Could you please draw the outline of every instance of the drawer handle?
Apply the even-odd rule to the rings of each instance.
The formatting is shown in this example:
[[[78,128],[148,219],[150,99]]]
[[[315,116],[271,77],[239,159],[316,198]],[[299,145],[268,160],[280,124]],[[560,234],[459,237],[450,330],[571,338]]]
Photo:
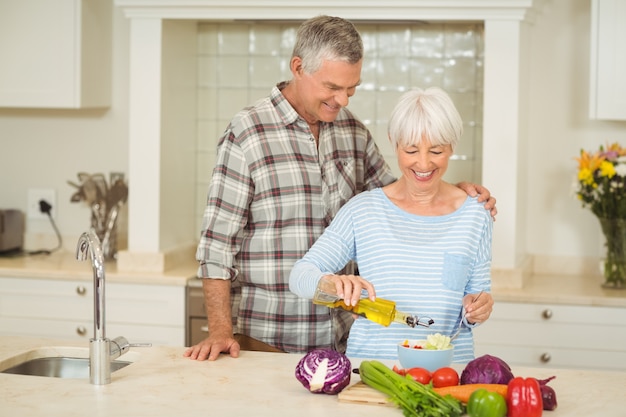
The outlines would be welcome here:
[[[87,292],[86,287],[81,285],[76,287],[76,293],[79,295],[84,296]]]
[[[544,309],[542,313],[542,318],[547,320],[551,318],[553,314],[552,310],[550,309]]]
[[[80,326],[76,328],[76,333],[80,336],[85,336],[87,334],[87,330],[84,326]]]
[[[208,333],[208,325],[204,326],[203,326],[199,329],[203,332]]]
[[[543,363],[547,363],[551,361],[551,355],[548,353],[543,353],[540,357],[540,361]]]

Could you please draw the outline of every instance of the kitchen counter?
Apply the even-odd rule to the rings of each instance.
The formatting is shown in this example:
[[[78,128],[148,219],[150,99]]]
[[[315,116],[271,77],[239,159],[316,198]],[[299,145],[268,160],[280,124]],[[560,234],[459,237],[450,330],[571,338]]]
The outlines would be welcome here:
[[[564,304],[584,306],[626,307],[626,289],[607,289],[602,287],[603,277],[599,275],[589,275],[585,276],[573,275],[532,275],[525,282],[523,288],[506,289],[502,288],[497,288],[492,291],[495,301]]]
[[[4,374],[0,373],[0,401],[3,415],[26,417],[39,416],[103,416],[126,415],[135,417],[184,416],[254,416],[259,417],[340,415],[365,417],[402,416],[400,409],[375,405],[340,402],[336,396],[310,394],[295,378],[294,369],[302,355],[244,351],[237,360],[225,355],[213,362],[192,361],[182,356],[184,348],[155,346],[148,348],[132,348],[121,360],[127,356],[136,362],[112,374],[112,384],[101,386],[91,385],[87,379],[64,379]],[[548,417],[561,417],[594,416],[613,417],[624,416],[626,373],[579,370],[514,368],[514,375],[543,378],[556,375],[556,379],[549,383],[557,392],[558,409],[543,414]],[[0,342],[0,366],[14,355],[44,346],[60,346],[57,350],[60,354],[72,347],[82,347],[86,355],[87,345],[34,338],[3,337]],[[358,375],[353,375],[352,383],[358,382]],[[352,360],[353,367],[358,366],[359,360]]]
[[[65,279],[90,281],[94,278],[90,260],[80,261],[76,259],[75,254],[67,251],[46,255],[36,255],[16,257],[0,257],[0,277],[51,279]],[[185,286],[189,278],[196,276],[198,264],[192,256],[187,263],[163,272],[130,272],[118,271],[116,261],[105,261],[105,270],[107,282],[118,282],[136,284],[147,284],[160,285]]]

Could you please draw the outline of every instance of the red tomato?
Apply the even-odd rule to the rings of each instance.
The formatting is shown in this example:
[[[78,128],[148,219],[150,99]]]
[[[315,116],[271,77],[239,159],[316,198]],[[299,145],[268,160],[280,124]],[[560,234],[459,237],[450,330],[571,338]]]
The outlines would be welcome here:
[[[406,375],[406,371],[405,369],[401,369],[396,365],[393,366],[393,371],[398,374],[403,376]]]
[[[413,367],[415,368],[410,368],[405,370],[406,375],[410,375],[414,380],[422,384],[428,384],[431,379],[431,373],[427,370],[423,368],[417,367]]]
[[[432,375],[432,383],[435,388],[450,386],[454,386],[459,384],[459,376],[455,369],[448,367],[444,367],[436,370]]]

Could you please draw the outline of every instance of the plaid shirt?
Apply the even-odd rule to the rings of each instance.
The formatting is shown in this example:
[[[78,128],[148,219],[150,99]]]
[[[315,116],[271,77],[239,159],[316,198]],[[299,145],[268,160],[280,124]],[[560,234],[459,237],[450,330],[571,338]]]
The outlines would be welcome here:
[[[300,298],[289,291],[289,274],[294,263],[303,256],[321,234],[342,205],[359,192],[383,186],[395,180],[370,134],[363,124],[344,108],[333,123],[321,123],[318,146],[305,120],[299,116],[280,91],[286,84],[282,83],[273,88],[270,96],[243,110],[234,117],[219,142],[217,159],[209,189],[202,234],[196,256],[200,264],[198,276],[202,278],[229,279],[239,288],[237,323],[238,331],[285,351],[302,353],[316,347],[334,347],[343,352],[352,316],[337,310],[315,305],[309,300]]]

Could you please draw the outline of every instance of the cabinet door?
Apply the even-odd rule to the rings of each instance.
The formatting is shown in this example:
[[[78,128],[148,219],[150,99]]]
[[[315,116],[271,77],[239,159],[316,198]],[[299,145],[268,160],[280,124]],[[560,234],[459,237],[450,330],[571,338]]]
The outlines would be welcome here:
[[[534,346],[509,344],[505,345],[500,344],[478,343],[475,350],[476,357],[487,354],[501,358],[513,368],[517,366],[524,366],[538,368],[544,367],[549,368],[567,368],[601,370],[626,370],[626,351],[611,350],[611,351],[580,349],[574,347],[562,348],[551,346]]]
[[[30,319],[39,319],[50,320],[57,319],[61,320],[84,319],[89,322],[93,317],[93,289],[89,281],[49,280],[38,280],[19,278],[1,278],[0,283],[0,317],[18,317]]]
[[[0,334],[87,340],[94,336],[93,319],[93,289],[91,281],[55,280],[19,278],[0,278]],[[148,342],[157,345],[168,345],[181,346],[185,345],[185,288],[178,286],[107,283],[105,287],[105,302],[106,336],[112,338],[123,335],[132,343]]]
[[[106,290],[107,308],[107,322],[147,325],[184,327],[185,317],[185,287],[179,286],[124,284],[116,282],[107,284]]]
[[[107,337],[112,338],[119,336],[124,336],[131,344],[136,343],[149,343],[153,346],[176,346],[180,347],[185,345],[185,328],[173,326],[160,326],[137,324],[111,323],[107,325]]]
[[[185,345],[185,287],[173,286],[112,283],[107,286],[107,331],[110,337],[124,336],[132,343],[148,342],[157,345],[166,345],[181,346]]]
[[[111,1],[75,0],[0,0],[0,80],[0,107],[53,108],[105,107],[110,105],[111,75]]]
[[[497,302],[491,317],[486,323],[475,329],[476,355],[489,354],[500,357],[512,365],[563,367],[601,369],[626,369],[626,351],[622,348],[626,342],[626,309],[622,308]]]
[[[0,278],[0,332],[4,334],[31,336],[51,337],[86,340],[93,335],[93,292],[90,282],[82,281],[52,280],[35,280],[19,278]]]
[[[593,0],[591,14],[591,53],[590,58],[591,62],[590,81],[590,119],[618,120],[626,120],[626,60],[626,23],[626,2],[622,0]]]

